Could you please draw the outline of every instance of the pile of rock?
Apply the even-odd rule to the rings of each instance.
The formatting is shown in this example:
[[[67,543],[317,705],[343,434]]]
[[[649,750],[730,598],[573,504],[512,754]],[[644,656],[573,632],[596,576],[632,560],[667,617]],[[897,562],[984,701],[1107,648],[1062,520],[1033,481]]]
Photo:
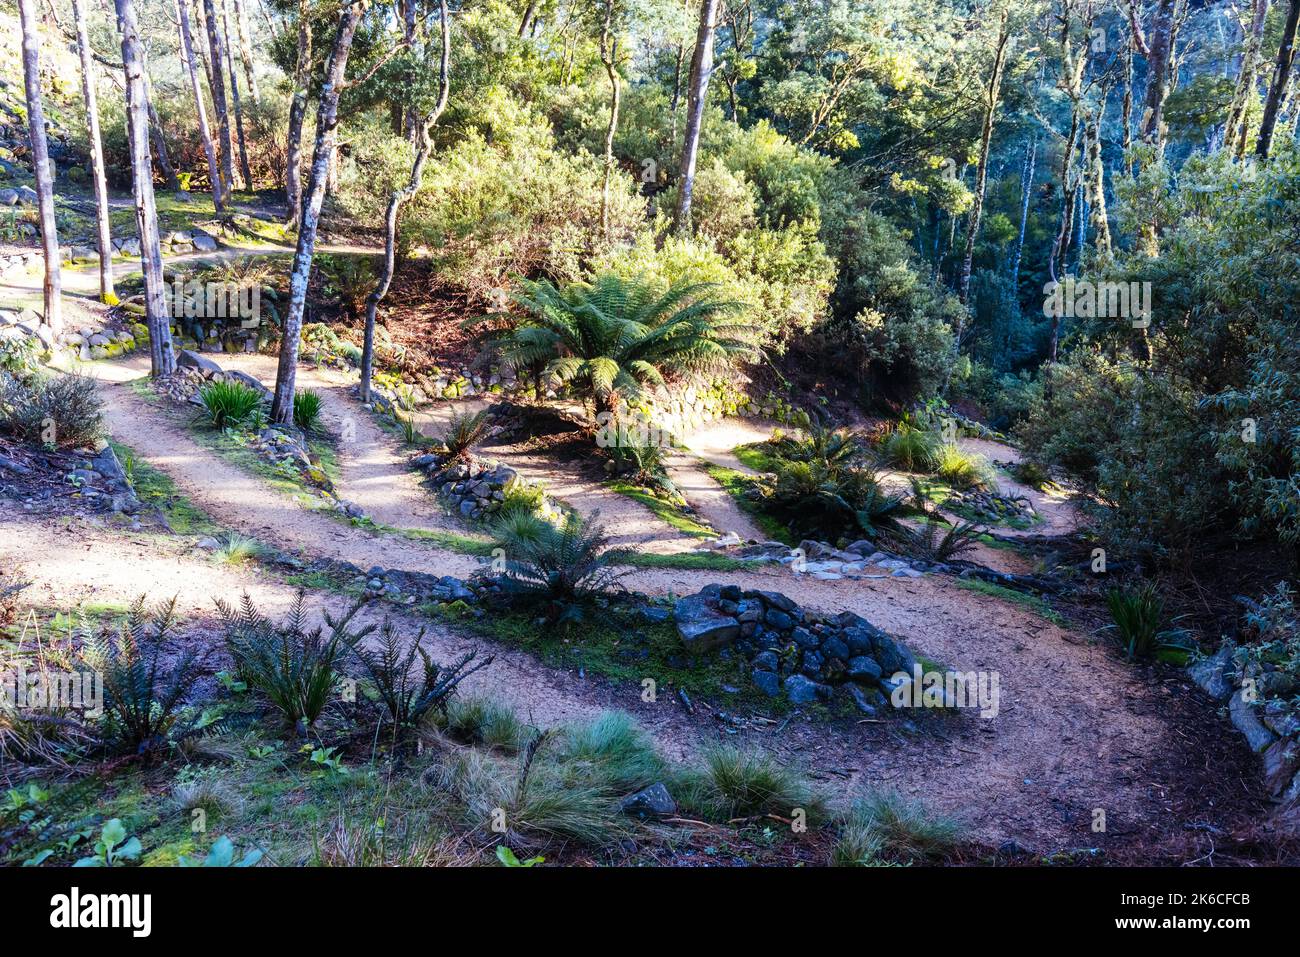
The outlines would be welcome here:
[[[947,500],[946,507],[955,507],[968,514],[976,520],[993,524],[1016,522],[1031,523],[1037,520],[1038,515],[1031,501],[1024,496],[1014,495],[1007,495],[985,490],[968,490],[966,491],[954,491]]]
[[[472,520],[485,520],[499,510],[511,489],[528,485],[515,469],[495,461],[482,460],[472,456],[467,459],[451,458],[432,452],[418,455],[411,464],[428,475],[431,485],[453,513]],[[554,505],[543,494],[539,511],[544,516],[559,514]]]
[[[758,562],[771,562],[788,566],[795,573],[808,575],[819,580],[864,579],[895,577],[919,577],[927,571],[942,570],[945,566],[884,551],[868,540],[855,541],[841,550],[825,542],[805,540],[794,547],[775,541],[744,541],[732,532],[720,538],[703,543],[702,548],[727,552],[728,557]]]
[[[1188,669],[1194,682],[1220,704],[1227,703],[1232,724],[1241,732],[1252,751],[1261,757],[1265,784],[1271,795],[1287,803],[1300,800],[1300,708],[1295,701],[1300,689],[1300,679],[1285,670],[1267,668],[1249,657],[1246,650],[1226,640],[1216,654],[1196,661]]]
[[[105,444],[97,453],[81,460],[76,467],[66,474],[68,482],[78,487],[83,499],[101,500],[114,512],[131,514],[139,510],[140,504],[128,480],[128,476],[111,446]]]
[[[782,593],[742,589],[738,586],[711,584],[696,594],[677,600],[672,614],[686,650],[698,654],[725,648],[745,656],[752,667],[751,678],[760,691],[775,698],[783,693],[795,704],[830,700],[836,686],[844,686],[861,711],[873,714],[885,707],[889,695],[900,681],[893,676],[898,672],[912,673],[916,660],[903,644],[851,611],[827,617],[803,608]]]

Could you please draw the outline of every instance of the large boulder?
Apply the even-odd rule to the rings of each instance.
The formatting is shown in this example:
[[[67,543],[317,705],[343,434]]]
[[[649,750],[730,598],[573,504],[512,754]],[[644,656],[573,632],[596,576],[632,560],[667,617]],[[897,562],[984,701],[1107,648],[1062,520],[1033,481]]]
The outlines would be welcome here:
[[[622,800],[619,807],[625,813],[643,819],[669,817],[676,813],[676,804],[664,784],[657,782]]]
[[[206,377],[222,374],[222,370],[217,363],[191,350],[180,350],[177,355],[177,367],[192,369],[199,372]]]
[[[1276,737],[1261,721],[1252,704],[1244,700],[1242,694],[1233,694],[1231,700],[1229,711],[1231,720],[1234,726],[1244,735],[1251,750],[1260,754],[1273,743]]]
[[[784,682],[784,688],[792,704],[807,704],[819,701],[826,701],[830,699],[833,689],[828,685],[818,683],[801,674],[795,674],[786,678]]]
[[[1215,701],[1224,702],[1232,695],[1233,685],[1228,675],[1232,667],[1232,659],[1236,644],[1230,641],[1225,641],[1214,655],[1200,659],[1189,666],[1188,671],[1192,680]]]
[[[674,617],[679,633],[686,648],[693,653],[703,653],[729,644],[740,636],[740,623],[737,618],[723,614],[717,607],[717,599],[708,594],[701,593],[679,599],[674,606]]]

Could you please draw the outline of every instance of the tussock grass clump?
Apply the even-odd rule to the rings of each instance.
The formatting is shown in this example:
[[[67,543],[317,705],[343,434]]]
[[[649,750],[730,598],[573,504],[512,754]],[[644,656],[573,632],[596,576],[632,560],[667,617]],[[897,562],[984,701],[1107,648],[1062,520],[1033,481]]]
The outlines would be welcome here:
[[[567,726],[555,744],[555,760],[564,770],[566,776],[578,780],[584,779],[601,784],[618,793],[631,793],[658,781],[664,772],[664,763],[648,733],[629,715],[622,712],[606,711],[591,721]]]
[[[311,390],[302,390],[295,393],[294,400],[293,417],[296,425],[305,432],[312,432],[317,426],[322,412],[323,402],[319,394]]]
[[[949,854],[960,840],[961,828],[953,819],[930,813],[921,802],[890,792],[877,792],[855,801],[844,818],[839,839],[832,850],[831,861],[835,866],[879,866],[883,864],[935,862]]]
[[[216,817],[237,814],[244,807],[244,802],[238,791],[213,768],[195,771],[188,768],[183,769],[172,789],[171,799],[174,806],[188,816],[196,809],[201,809],[209,816]]]
[[[734,819],[770,815],[788,819],[797,808],[802,808],[810,822],[824,815],[826,805],[824,796],[815,789],[801,770],[783,764],[767,752],[719,746],[706,751],[700,765],[679,772],[673,791],[683,806],[714,820],[730,821]]]
[[[257,391],[242,383],[229,381],[213,381],[202,387],[198,393],[204,409],[204,417],[210,425],[217,429],[224,429],[242,424],[258,409],[261,403],[261,397]]]
[[[255,539],[236,532],[230,531],[217,536],[218,547],[212,551],[213,559],[218,563],[236,565],[241,564],[250,559],[258,556],[262,550],[261,544]]]
[[[943,445],[938,453],[934,468],[934,475],[952,487],[961,490],[990,488],[994,483],[995,477],[991,467],[983,457],[977,454],[964,451],[954,444]]]
[[[907,471],[929,473],[934,471],[938,466],[943,445],[941,435],[921,428],[905,420],[898,423],[881,442],[880,452],[887,463]]]
[[[1163,629],[1165,615],[1163,601],[1153,583],[1147,583],[1135,589],[1125,590],[1113,589],[1107,595],[1107,605],[1114,622],[1105,629],[1114,630],[1129,662],[1148,658],[1160,651],[1171,648],[1183,648],[1188,644],[1185,632],[1180,629]]]
[[[445,719],[446,731],[459,740],[510,753],[516,752],[526,744],[533,731],[509,706],[488,697],[478,696],[453,699],[447,709]]]

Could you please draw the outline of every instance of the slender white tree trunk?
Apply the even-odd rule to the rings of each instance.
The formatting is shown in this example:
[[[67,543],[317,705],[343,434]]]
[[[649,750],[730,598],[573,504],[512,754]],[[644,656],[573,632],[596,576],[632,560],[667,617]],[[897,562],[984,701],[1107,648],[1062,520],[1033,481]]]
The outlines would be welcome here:
[[[225,199],[219,164],[208,121],[205,102],[195,61],[194,48],[186,4],[186,0],[175,0],[181,43],[180,53],[183,65],[189,78],[191,89],[195,102],[200,136],[207,160],[215,209],[219,213],[223,211]]]
[[[221,8],[222,30],[227,40],[224,49],[229,79],[237,133],[241,174],[245,189],[251,190],[253,186],[251,171],[249,166],[241,100],[234,63],[235,56],[233,46],[228,42],[231,35],[226,2],[222,0]]]
[[[154,377],[170,376],[175,370],[175,357],[172,345],[170,318],[165,305],[163,271],[151,164],[148,116],[140,35],[132,0],[115,0],[124,69],[128,142],[131,159],[133,189],[145,287],[146,322],[150,336],[151,371]]]
[[[245,0],[234,0],[238,35],[240,57],[245,75],[248,89],[254,103],[260,105],[260,93],[255,71],[246,4]]]
[[[298,354],[315,241],[325,190],[329,159],[335,145],[338,103],[345,84],[344,79],[353,38],[362,10],[362,3],[351,3],[341,11],[337,30],[328,58],[318,106],[315,144],[308,182],[303,204],[294,259],[290,275],[290,300],[283,327],[271,418],[275,423],[287,425],[292,423]]]
[[[286,175],[285,179],[287,210],[286,223],[293,226],[299,225],[301,217],[302,195],[302,132],[307,110],[312,38],[308,0],[299,0],[298,11],[297,53],[294,75],[294,88],[288,121]]]
[[[364,339],[360,375],[360,397],[363,402],[369,402],[373,366],[374,332],[378,307],[388,292],[394,271],[398,220],[401,206],[416,194],[421,185],[425,163],[432,150],[432,131],[445,108],[449,97],[450,33],[446,0],[440,0],[439,9],[441,32],[440,80],[438,101],[429,114],[423,118],[417,131],[417,149],[408,181],[404,187],[394,190],[390,197],[385,219],[385,252],[383,264],[376,286],[366,300]]]
[[[45,269],[43,291],[45,322],[56,335],[62,333],[61,298],[61,267],[53,195],[53,170],[49,159],[40,85],[40,44],[36,0],[20,0],[19,5],[22,37],[21,41],[29,135],[35,174]]]
[[[682,233],[690,229],[690,212],[708,84],[713,69],[718,0],[702,0],[698,32],[691,67],[683,148],[680,166],[680,189],[674,220],[676,229]]]
[[[223,182],[226,190],[232,190],[234,182],[234,148],[222,66],[225,61],[223,41],[219,29],[213,0],[202,0],[211,63],[210,86],[215,114],[220,137]]]
[[[83,101],[87,117],[87,127],[96,199],[96,220],[100,267],[100,298],[103,303],[116,304],[112,270],[111,227],[103,152],[97,104],[96,73],[89,40],[87,23],[82,0],[71,0],[77,36],[77,44],[81,65]]]

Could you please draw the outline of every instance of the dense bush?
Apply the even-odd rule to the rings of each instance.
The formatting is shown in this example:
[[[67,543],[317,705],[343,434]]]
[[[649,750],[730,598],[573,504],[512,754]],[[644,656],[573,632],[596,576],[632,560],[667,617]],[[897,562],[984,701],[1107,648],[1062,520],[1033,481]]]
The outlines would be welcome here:
[[[102,405],[95,380],[91,377],[77,373],[50,375],[43,373],[22,375],[0,372],[0,426],[26,441],[46,444],[83,447],[91,445],[100,437],[102,430]]]

